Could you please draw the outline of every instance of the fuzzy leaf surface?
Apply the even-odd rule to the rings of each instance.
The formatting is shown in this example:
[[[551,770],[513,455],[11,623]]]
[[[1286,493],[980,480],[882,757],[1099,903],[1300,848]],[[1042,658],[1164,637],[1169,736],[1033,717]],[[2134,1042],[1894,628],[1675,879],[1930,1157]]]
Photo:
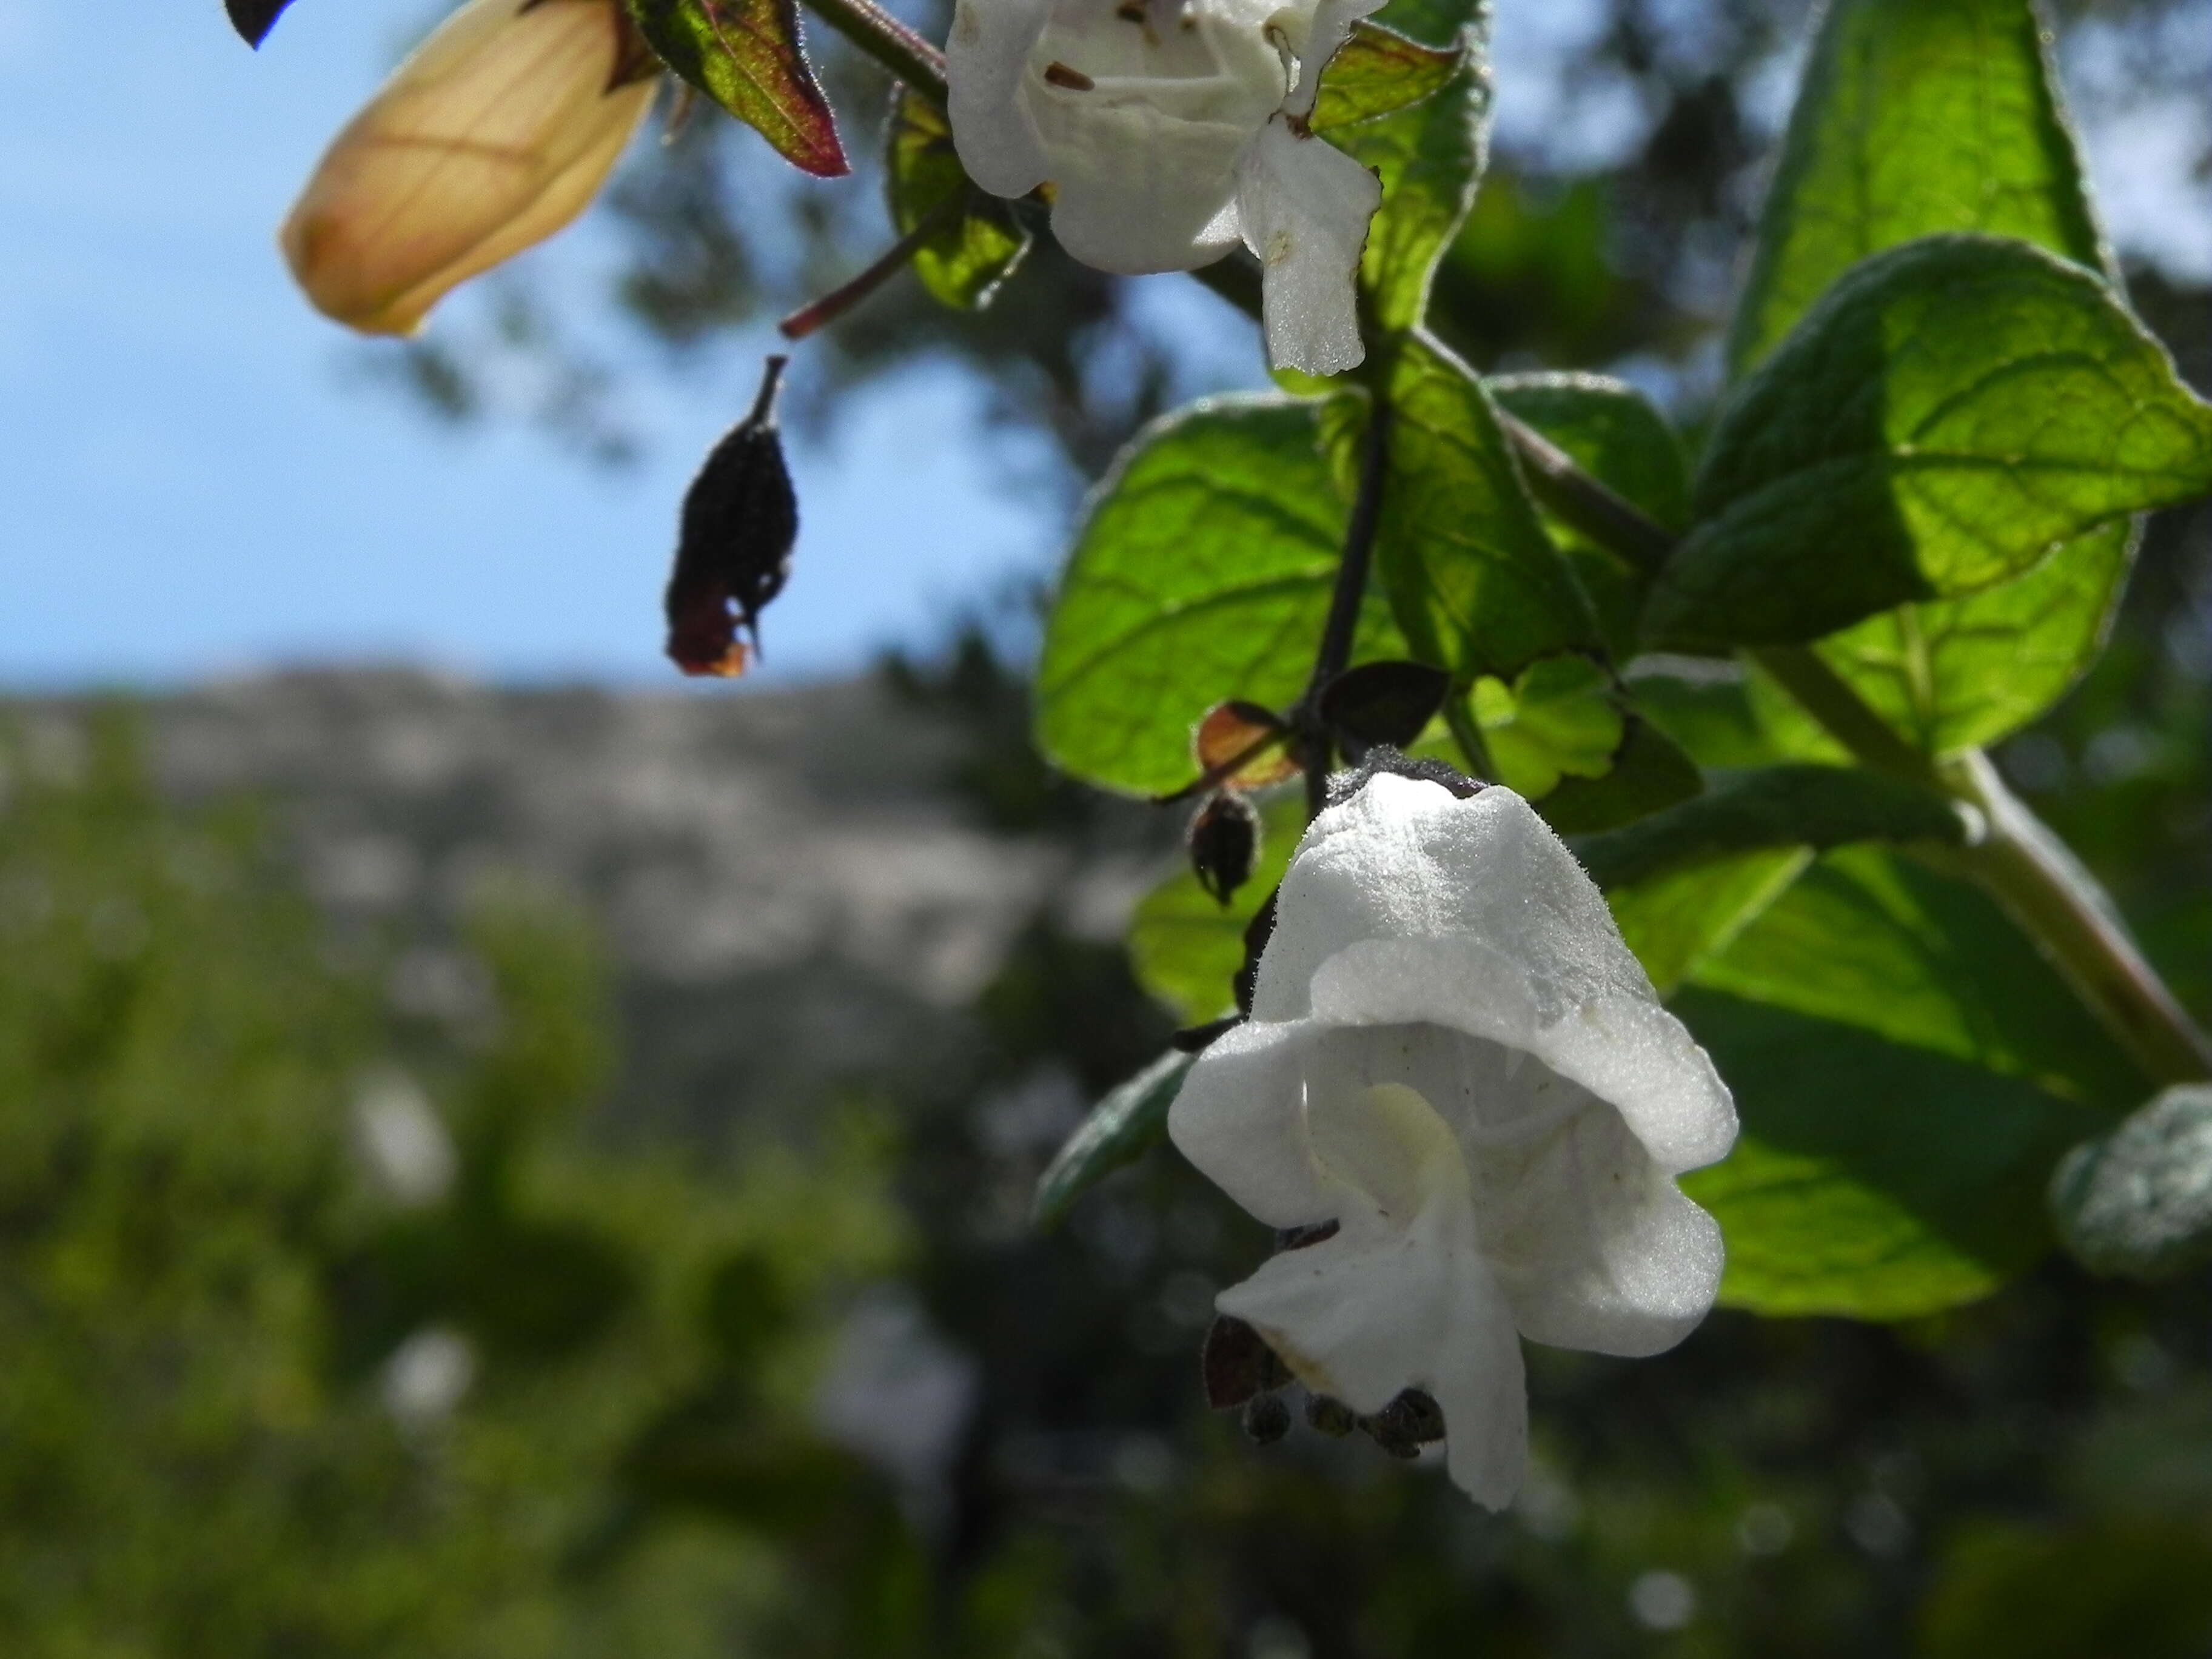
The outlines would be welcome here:
[[[675,73],[762,135],[788,162],[816,177],[839,177],[849,171],[830,107],[806,56],[796,0],[624,0],[634,20],[653,50]]]
[[[1694,493],[1698,524],[1665,569],[1645,613],[1647,641],[1699,647],[1808,641],[1903,603],[1970,594],[2026,574],[2068,544],[2148,509],[2186,502],[2212,490],[2212,410],[2178,381],[2169,356],[2093,274],[2023,243],[1948,235],[1925,239],[1865,261],[1834,289],[1730,401],[1717,426]]]
[[[1148,795],[1172,792],[1195,776],[1191,734],[1212,708],[1235,699],[1279,708],[1303,690],[1328,609],[1347,512],[1318,448],[1316,404],[1277,397],[1209,400],[1156,422],[1138,436],[1092,498],[1048,621],[1038,675],[1038,742],[1048,757],[1069,773],[1103,786]],[[1382,596],[1370,592],[1355,645],[1354,660],[1409,655]]]

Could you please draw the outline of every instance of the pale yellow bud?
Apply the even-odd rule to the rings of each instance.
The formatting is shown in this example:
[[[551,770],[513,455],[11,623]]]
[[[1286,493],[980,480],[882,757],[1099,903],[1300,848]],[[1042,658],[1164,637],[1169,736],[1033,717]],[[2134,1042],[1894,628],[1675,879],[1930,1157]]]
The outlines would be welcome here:
[[[651,104],[657,82],[617,0],[469,0],[411,54],[329,148],[283,228],[279,240],[295,278],[319,311],[364,333],[410,334],[448,289],[551,235],[580,213],[601,186]]]

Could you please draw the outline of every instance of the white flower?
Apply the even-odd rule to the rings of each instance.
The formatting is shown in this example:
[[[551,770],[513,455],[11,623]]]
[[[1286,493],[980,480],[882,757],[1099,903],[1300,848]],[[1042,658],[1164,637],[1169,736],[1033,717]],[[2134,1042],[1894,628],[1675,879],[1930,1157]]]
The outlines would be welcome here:
[[[283,226],[279,240],[297,282],[324,313],[362,332],[411,334],[437,300],[454,286],[551,235],[579,215],[599,190],[653,100],[656,64],[641,50],[618,0],[469,0],[416,50],[332,143]]]
[[[1717,1224],[1679,1192],[1674,1176],[1725,1156],[1736,1132],[1732,1100],[1704,1052],[1658,1000],[1585,872],[1521,797],[1497,787],[1463,801],[1435,784],[1383,775],[1314,822],[1285,877],[1276,928],[1261,962],[1250,1020],[1213,1043],[1194,1065],[1169,1116],[1171,1138],[1194,1164],[1259,1219],[1279,1229],[1338,1223],[1325,1242],[1280,1253],[1217,1299],[1219,1310],[1254,1325],[1308,1386],[1371,1414],[1409,1387],[1427,1390],[1443,1409],[1450,1476],[1480,1503],[1501,1508],[1518,1488],[1526,1462],[1527,1411],[1519,1338],[1618,1355],[1650,1355],[1679,1342],[1711,1307],[1723,1255]]]
[[[1018,197],[1049,181],[1055,234],[1073,257],[1102,270],[1128,274],[1195,268],[1224,256],[1241,238],[1264,264],[1264,326],[1272,361],[1316,374],[1337,373],[1362,361],[1354,283],[1370,219],[1381,201],[1381,186],[1370,171],[1307,131],[1322,70],[1358,19],[1380,6],[1376,0],[957,0],[947,52],[951,120],[960,159],[977,185],[1000,196]]]

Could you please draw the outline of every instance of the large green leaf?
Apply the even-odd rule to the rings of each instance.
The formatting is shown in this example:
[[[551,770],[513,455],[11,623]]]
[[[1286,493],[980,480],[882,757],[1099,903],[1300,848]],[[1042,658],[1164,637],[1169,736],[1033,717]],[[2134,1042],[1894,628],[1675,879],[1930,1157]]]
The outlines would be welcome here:
[[[1664,418],[1644,394],[1624,382],[1589,374],[1555,373],[1490,378],[1486,383],[1499,407],[1536,429],[1590,473],[1671,532],[1686,528],[1689,514],[1687,467],[1680,441]],[[1545,526],[1575,570],[1597,614],[1608,647],[1619,661],[1634,655],[1638,627],[1651,573],[1547,513]]]
[[[653,50],[679,76],[708,95],[735,118],[753,127],[792,164],[818,177],[837,177],[849,171],[830,106],[806,57],[796,0],[624,0],[630,15]]]
[[[2050,60],[2048,33],[2027,0],[1840,0],[1830,9],[1810,62],[1759,231],[1751,276],[1736,315],[1730,358],[1739,371],[1753,367],[1858,259],[1927,234],[1972,230],[2020,238],[2094,269],[2109,265]],[[2111,524],[2063,546],[2025,575],[1967,598],[1911,605],[1869,619],[1821,643],[1822,654],[1906,738],[1936,756],[1990,743],[2027,723],[2056,702],[2095,658],[2132,558],[2130,531]],[[1799,718],[1796,747],[1817,747],[1817,733]]]
[[[2042,1193],[2058,1153],[2124,1111],[2148,1085],[1998,907],[1975,890],[1870,847],[1832,852],[1804,873],[1719,954],[1705,958],[1674,1005],[1712,1054],[1736,1096],[1744,1135],[1729,1160],[1684,1183],[1722,1222],[1729,1252],[1723,1299],[1767,1312],[1897,1317],[1933,1310],[1984,1294],[2037,1259],[2051,1241]]]
[[[1669,996],[1708,957],[1723,951],[1794,881],[1813,859],[1810,850],[1790,846],[1720,857],[1704,862],[1663,869],[1630,883],[1609,886],[1606,899],[1625,940],[1662,996]]]
[[[2179,384],[2168,356],[2091,272],[2020,242],[1951,235],[1925,239],[1865,261],[1834,288],[1729,404],[1717,426],[1695,490],[1698,523],[1656,585],[1646,616],[1647,639],[1697,647],[1807,641],[1905,602],[1972,593],[2027,573],[2064,544],[2148,508],[2185,502],[2212,490],[2212,410]]]
[[[1189,1024],[1202,1024],[1233,1010],[1232,981],[1245,962],[1245,928],[1278,887],[1304,831],[1303,799],[1285,794],[1263,807],[1261,842],[1249,881],[1237,889],[1230,904],[1224,906],[1202,888],[1187,863],[1138,904],[1127,938],[1132,968],[1140,985]]]
[[[1192,778],[1191,732],[1214,705],[1236,698],[1279,708],[1297,696],[1311,667],[1340,550],[1346,510],[1316,447],[1316,404],[1264,396],[1205,402],[1155,423],[1137,437],[1093,498],[1047,626],[1037,686],[1039,744],[1065,770],[1103,786],[1148,794],[1176,790]],[[1408,654],[1380,595],[1370,594],[1354,657],[1401,658]]]
[[[942,111],[902,84],[895,88],[886,144],[885,185],[891,216],[901,235],[910,234],[938,215],[940,227],[925,240],[912,259],[916,274],[933,297],[956,309],[981,308],[1027,253],[1030,240],[1006,204],[981,191],[970,183],[955,153],[949,123]]]
[[[1430,46],[1365,24],[1333,63],[1313,118],[1313,130],[1378,174],[1383,201],[1370,226],[1361,266],[1361,284],[1372,324],[1393,332],[1414,327],[1423,318],[1435,269],[1466,217],[1486,161],[1491,97],[1486,55],[1488,8],[1479,5],[1439,9],[1436,21],[1458,11],[1462,20],[1455,30]],[[1439,83],[1439,58],[1450,64]],[[1425,88],[1416,101],[1402,100]]]
[[[1736,371],[1747,371],[1775,347],[1832,283],[1861,259],[1925,235],[1962,230],[2021,239],[2097,270],[2108,259],[2088,203],[2081,160],[2056,93],[2045,28],[2028,0],[1834,0],[1812,52],[1759,232],[1753,267],[1735,316],[1729,355]]]
[[[1893,728],[1923,751],[1940,757],[1993,743],[2038,719],[2081,678],[2103,648],[2140,537],[2139,521],[2121,521],[2069,543],[2025,575],[1965,599],[1908,605],[1876,616],[1820,641],[1815,649]],[[1832,741],[1786,695],[1756,678],[1753,695],[1764,725],[1792,753],[1837,753]]]
[[[1585,596],[1536,517],[1486,392],[1473,373],[1440,345],[1418,334],[1404,343],[1391,369],[1389,455],[1376,542],[1377,567],[1413,655],[1449,669],[1462,685],[1488,675],[1510,682],[1539,658],[1569,651],[1599,653],[1603,647]]]

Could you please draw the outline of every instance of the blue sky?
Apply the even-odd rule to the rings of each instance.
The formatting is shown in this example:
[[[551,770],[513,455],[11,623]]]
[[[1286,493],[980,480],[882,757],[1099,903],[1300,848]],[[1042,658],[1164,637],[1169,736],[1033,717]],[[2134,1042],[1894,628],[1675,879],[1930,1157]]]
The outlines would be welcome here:
[[[645,459],[625,471],[591,466],[514,420],[450,429],[362,373],[371,350],[314,314],[292,290],[273,245],[274,228],[326,140],[441,8],[440,0],[300,0],[257,56],[228,32],[219,0],[147,0],[118,28],[113,9],[80,0],[0,0],[0,687],[169,683],[313,659],[416,660],[489,678],[600,678],[665,684],[657,609],[678,501],[696,459],[750,396],[752,368],[742,349],[717,353],[707,374],[631,376]],[[890,641],[927,641],[956,611],[1016,574],[1044,572],[1057,552],[1059,503],[1008,489],[1004,452],[986,449],[977,389],[951,368],[930,367],[846,403],[829,444],[794,451],[805,520],[793,583],[768,619],[769,678],[848,671]],[[2188,95],[2130,104],[2134,64],[2094,23],[2069,41],[2069,76],[2085,99],[2091,162],[2119,240],[2191,275],[2212,274],[2212,185],[2190,177],[2212,109]],[[1599,19],[1589,0],[1507,1],[1497,12],[1500,143],[1555,149],[1568,132],[1580,163],[1602,167],[1640,143],[1649,116],[1623,87],[1566,82],[1557,71]],[[1194,285],[1158,277],[1142,295],[1207,361],[1198,380],[1257,380],[1249,337],[1199,314]],[[541,281],[574,295],[604,276],[612,238],[590,218],[530,258]],[[2175,14],[2160,52],[2212,70],[2212,34],[2197,6]],[[1763,117],[1778,123],[1794,74],[1796,52],[1777,58]]]
[[[364,347],[311,312],[289,287],[273,231],[324,143],[437,8],[434,0],[300,0],[257,57],[229,32],[219,0],[152,0],[117,28],[112,9],[76,0],[0,0],[0,468],[7,507],[0,526],[0,684],[23,687],[105,682],[162,684],[303,659],[412,659],[483,677],[665,679],[657,609],[680,494],[700,454],[750,397],[749,363],[744,387],[644,374],[646,456],[626,470],[591,466],[518,422],[442,427],[406,398],[363,382]],[[794,453],[805,520],[795,580],[768,622],[768,672],[777,677],[847,670],[890,640],[925,638],[965,600],[1051,556],[1057,507],[1024,504],[981,447],[977,393],[956,371],[926,368],[851,404],[828,445]],[[583,275],[608,238],[587,222],[535,255],[554,278]]]

